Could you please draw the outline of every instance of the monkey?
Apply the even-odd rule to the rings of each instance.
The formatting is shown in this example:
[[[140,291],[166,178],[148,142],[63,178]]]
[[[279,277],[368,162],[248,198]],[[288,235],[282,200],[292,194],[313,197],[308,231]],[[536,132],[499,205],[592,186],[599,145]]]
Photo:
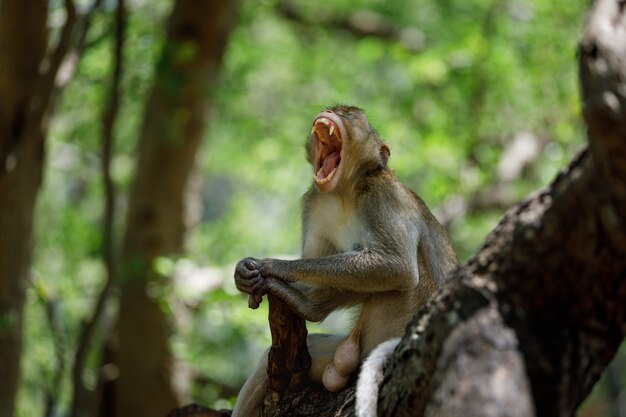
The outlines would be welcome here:
[[[313,169],[313,183],[302,198],[302,258],[294,260],[244,258],[236,265],[234,277],[237,288],[248,295],[250,308],[257,308],[264,294],[271,294],[281,299],[298,314],[309,321],[323,321],[333,310],[356,306],[360,307],[354,326],[347,336],[311,334],[306,341],[313,360],[308,376],[331,392],[339,392],[347,386],[350,378],[376,347],[403,334],[410,319],[435,291],[442,288],[449,272],[458,265],[457,256],[445,231],[420,197],[397,179],[388,166],[390,150],[370,124],[364,112],[357,107],[340,105],[323,111],[314,118],[310,135],[306,143],[307,159]],[[267,382],[267,359],[265,354],[256,370],[242,387],[233,412],[234,417],[259,416]],[[381,354],[388,357],[390,343]],[[382,367],[382,361],[378,357],[376,367]]]

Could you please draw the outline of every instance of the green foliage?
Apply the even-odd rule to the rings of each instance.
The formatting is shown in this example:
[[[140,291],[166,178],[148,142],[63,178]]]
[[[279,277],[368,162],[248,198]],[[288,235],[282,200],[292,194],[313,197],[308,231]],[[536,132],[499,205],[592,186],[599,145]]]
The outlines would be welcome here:
[[[161,294],[165,309],[172,312],[172,349],[197,375],[237,388],[268,342],[265,303],[259,311],[251,311],[231,283],[232,264],[244,256],[298,255],[300,245],[299,197],[310,184],[311,169],[305,161],[303,146],[315,114],[330,104],[347,103],[363,107],[391,150],[390,164],[401,180],[419,193],[431,207],[441,206],[456,196],[468,201],[494,183],[503,151],[516,135],[529,132],[545,144],[538,158],[511,184],[512,203],[549,182],[584,140],[578,95],[575,51],[588,1],[421,0],[343,0],[323,4],[301,0],[290,1],[308,23],[294,22],[278,12],[277,0],[243,1],[237,27],[232,34],[207,125],[205,144],[199,157],[202,209],[200,222],[188,239],[188,259],[160,259],[155,266],[162,275],[177,274],[181,265],[218,267],[216,274],[224,284],[187,294],[178,283],[172,293]],[[46,301],[59,306],[61,353],[67,365],[58,400],[62,416],[69,405],[69,371],[81,321],[89,315],[105,274],[100,260],[103,192],[100,176],[100,119],[111,71],[112,13],[108,8],[96,15],[87,50],[55,116],[49,138],[46,177],[38,205],[33,285],[45,288],[43,299],[30,290],[27,311],[24,362],[18,416],[41,414],[44,391],[49,388],[58,360],[43,307]],[[146,2],[134,1],[129,14],[122,107],[117,124],[113,174],[119,192],[116,234],[120,240],[127,193],[134,169],[136,142],[150,85],[162,43],[169,1]],[[462,260],[472,255],[504,212],[501,208],[471,211],[449,224],[452,238]],[[412,49],[399,41],[371,36],[359,37],[328,22],[345,20],[362,10],[373,11],[420,47]],[[192,387],[197,401],[220,407],[218,383],[203,383]],[[95,381],[102,342],[101,336],[90,358],[88,373]],[[181,60],[192,59],[198,45],[182,45],[175,54]]]
[[[392,155],[390,163],[401,179],[421,194],[430,206],[442,204],[451,193],[468,198],[490,184],[503,147],[519,132],[530,132],[550,143],[551,153],[539,156],[530,173],[514,188],[519,199],[529,191],[547,183],[584,139],[579,119],[575,50],[586,2],[570,3],[564,17],[558,9],[540,1],[511,4],[502,1],[446,2],[337,2],[332,9],[308,2],[294,2],[307,19],[323,21],[329,15],[342,19],[361,9],[372,9],[388,19],[395,27],[421,31],[425,40],[423,49],[414,54],[399,43],[373,37],[357,38],[344,31],[293,22],[276,13],[274,2],[245,2],[239,27],[233,35],[218,93],[216,109],[209,128],[204,171],[222,180],[221,188],[228,203],[224,215],[207,224],[207,233],[197,240],[203,252],[225,257],[220,261],[236,259],[247,244],[247,253],[263,256],[283,252],[298,253],[297,238],[287,244],[283,230],[299,230],[295,198],[308,184],[309,167],[304,162],[302,149],[313,114],[328,105],[343,101],[364,107],[381,135],[388,140]],[[458,249],[464,258],[472,254],[499,217],[494,214],[489,222],[465,222],[451,225],[453,234],[474,224]],[[234,247],[225,247],[223,237],[236,228],[241,229]]]

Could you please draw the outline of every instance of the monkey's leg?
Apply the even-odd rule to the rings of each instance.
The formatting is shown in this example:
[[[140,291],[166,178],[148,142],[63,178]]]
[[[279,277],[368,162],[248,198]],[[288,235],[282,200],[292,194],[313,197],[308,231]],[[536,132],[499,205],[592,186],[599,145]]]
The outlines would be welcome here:
[[[336,291],[330,291],[322,289],[313,288],[302,285],[288,283],[272,277],[268,277],[263,279],[262,283],[258,286],[262,288],[262,293],[268,293],[278,298],[286,304],[292,310],[307,321],[318,322],[323,320],[334,310],[339,306],[340,300],[336,295]],[[347,300],[350,295],[346,295]]]
[[[328,365],[332,364],[337,348],[346,337],[341,335],[321,334],[310,334],[307,339],[307,345],[312,359],[312,363],[309,372],[309,377],[315,382],[323,385],[323,376]]]
[[[312,359],[312,365],[309,374],[310,378],[314,381],[322,384],[329,392],[338,392],[344,389],[349,381],[351,375],[358,367],[360,363],[360,350],[358,340],[358,333],[354,333],[348,337],[336,335],[316,334],[310,335],[307,341]]]
[[[248,378],[242,387],[237,398],[231,417],[261,417],[263,399],[265,395],[268,381],[267,369],[268,365],[268,358],[269,348],[263,354],[255,370]]]

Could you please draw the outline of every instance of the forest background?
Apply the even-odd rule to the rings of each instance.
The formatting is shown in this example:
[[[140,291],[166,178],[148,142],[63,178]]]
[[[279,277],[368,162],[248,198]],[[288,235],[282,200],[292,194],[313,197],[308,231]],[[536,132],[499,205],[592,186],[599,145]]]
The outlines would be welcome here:
[[[243,257],[298,256],[300,227],[299,197],[310,185],[311,169],[304,157],[304,146],[313,116],[331,104],[346,103],[362,107],[391,150],[390,165],[401,181],[419,193],[447,228],[462,261],[472,255],[509,206],[550,181],[584,143],[575,55],[589,2],[557,0],[341,0],[323,4],[301,0],[266,0],[238,2],[223,51],[206,92],[207,123],[201,131],[202,142],[185,186],[184,248],[153,257],[150,265],[159,277],[146,283],[147,309],[158,306],[158,314],[142,313],[142,302],[135,304],[147,328],[165,328],[161,347],[137,336],[140,353],[126,360],[137,361],[154,351],[173,358],[165,379],[176,403],[196,402],[216,408],[231,408],[235,394],[269,342],[266,302],[259,311],[251,311],[232,283],[233,264]],[[167,30],[174,1],[127,0],[124,5],[123,45],[117,107],[110,158],[103,155],[103,134],[114,75],[120,63],[113,52],[120,39],[118,1],[75,2],[84,35],[76,66],[58,98],[47,135],[44,177],[38,193],[34,223],[32,267],[26,291],[21,362],[15,407],[16,416],[50,416],[107,414],[108,388],[119,376],[116,353],[119,324],[133,320],[119,311],[124,295],[124,284],[117,273],[87,345],[84,341],[86,320],[92,317],[109,273],[106,246],[111,243],[113,259],[124,259],[123,236],[128,233],[127,218],[140,151],[139,138],[146,135],[150,92],[163,70]],[[622,349],[578,415],[626,416],[626,353]],[[68,15],[65,2],[50,0],[46,17],[52,44],[61,37]],[[103,159],[107,162],[115,195],[109,238],[104,230],[109,192],[103,179]],[[348,318],[339,315],[309,329],[339,331]],[[183,61],[199,52],[185,43],[176,45],[173,57]],[[78,351],[85,353],[80,369],[75,368]],[[165,166],[155,184],[170,174]],[[192,117],[180,111],[171,117],[186,119]]]

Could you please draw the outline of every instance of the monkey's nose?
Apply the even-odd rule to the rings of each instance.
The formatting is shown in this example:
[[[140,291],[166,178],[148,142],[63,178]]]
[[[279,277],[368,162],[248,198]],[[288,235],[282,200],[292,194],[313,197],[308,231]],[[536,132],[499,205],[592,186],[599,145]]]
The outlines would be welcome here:
[[[335,113],[331,110],[324,110],[324,113],[332,113],[330,114]]]

